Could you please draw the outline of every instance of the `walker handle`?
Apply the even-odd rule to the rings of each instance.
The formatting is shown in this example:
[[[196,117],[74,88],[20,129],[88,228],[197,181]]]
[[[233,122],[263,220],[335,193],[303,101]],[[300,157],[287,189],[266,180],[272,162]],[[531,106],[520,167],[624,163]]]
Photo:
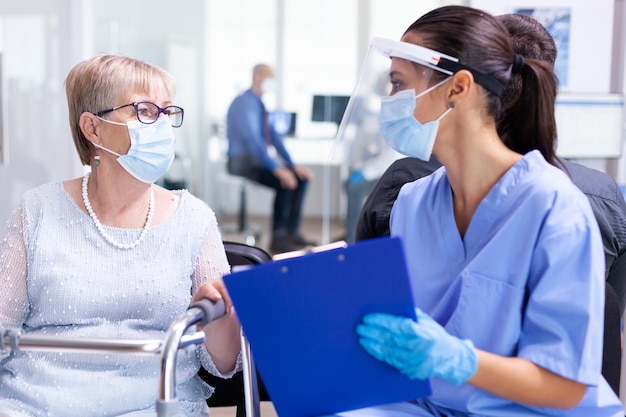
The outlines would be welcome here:
[[[196,323],[201,326],[205,325],[210,322],[217,319],[226,314],[225,304],[223,298],[217,301],[213,301],[208,299],[204,299],[193,303],[190,305],[189,309],[193,308],[197,308],[201,310],[202,314],[202,318]]]

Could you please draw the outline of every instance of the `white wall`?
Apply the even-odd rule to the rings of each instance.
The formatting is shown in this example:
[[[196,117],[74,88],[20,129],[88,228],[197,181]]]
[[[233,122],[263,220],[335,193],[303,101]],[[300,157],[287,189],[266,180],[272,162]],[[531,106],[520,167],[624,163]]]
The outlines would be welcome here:
[[[12,2],[4,0],[0,4],[0,51],[2,55],[2,100],[5,105],[1,123],[6,136],[4,161],[0,166],[0,221],[2,225],[17,204],[24,191],[46,182],[62,180],[80,175],[82,170],[77,158],[69,130],[63,80],[70,68],[83,57],[86,47],[84,33],[88,33],[84,25],[89,15],[89,1],[74,3],[69,0],[27,0]]]
[[[94,29],[94,53],[117,53],[153,63],[162,67],[172,73],[176,80],[177,88],[173,103],[185,109],[185,117],[183,126],[175,130],[177,141],[177,153],[192,160],[193,182],[189,188],[195,192],[201,189],[202,169],[202,159],[205,149],[202,139],[206,136],[205,106],[206,102],[203,92],[207,77],[202,58],[205,44],[205,8],[208,2],[201,0],[188,0],[177,2],[162,0],[153,0],[148,4],[144,2],[123,0],[95,1],[92,22]]]
[[[626,73],[626,5],[624,0],[616,0],[614,12],[614,33],[612,57],[613,57],[611,80],[611,92],[615,92],[624,93],[624,89]],[[626,153],[623,152],[622,156],[617,160],[607,162],[605,170],[615,177],[620,184],[626,184]],[[621,147],[624,151],[624,142]],[[626,133],[625,136],[624,140],[626,140]]]
[[[613,8],[614,0],[543,0],[539,2],[535,0],[519,0],[511,1],[489,0],[470,0],[471,6],[485,10],[495,15],[513,12],[517,8],[532,8],[536,9],[565,7],[571,9],[571,25],[569,45],[569,67],[567,83],[560,86],[560,91],[580,93],[584,92],[601,93],[608,93],[610,90],[613,29]]]
[[[259,6],[273,3],[273,1],[235,0],[227,6],[219,2],[211,2],[207,14],[207,50],[209,79],[206,94],[209,105],[207,118],[218,124],[217,132],[223,137],[223,124],[228,105],[235,95],[250,86],[252,66],[256,63],[265,61],[277,68],[278,88],[276,97],[264,97],[267,106],[297,112],[297,139],[287,139],[288,145],[296,152],[295,162],[300,163],[297,151],[320,139],[320,145],[335,136],[337,127],[330,122],[311,122],[312,98],[314,94],[350,95],[355,86],[363,57],[373,36],[399,39],[406,28],[421,15],[439,5],[459,2],[432,0],[319,0],[311,3],[298,0],[281,0],[276,3],[284,6],[284,10]],[[342,182],[347,168],[335,165],[331,169],[330,182],[325,182],[323,166],[329,163],[327,153],[317,152],[320,157],[316,162],[307,158],[316,175],[308,190],[304,212],[306,216],[321,216],[326,198],[332,218],[342,217],[345,212],[345,195]],[[223,177],[224,153],[209,156],[218,162],[212,174],[216,182],[206,184],[207,192],[221,213],[234,214],[238,205],[224,204],[224,187],[229,187],[220,182]],[[248,212],[254,214],[271,215],[271,198],[262,189],[257,192],[253,189],[251,193],[255,202]],[[239,48],[226,43],[224,39],[235,39]],[[236,196],[227,200],[236,202]],[[230,57],[224,62],[225,55]]]
[[[624,61],[624,24],[626,17],[622,0],[600,0],[596,1],[580,0],[522,0],[509,1],[491,0],[469,0],[468,4],[495,14],[510,13],[515,8],[537,8],[568,7],[571,11],[571,26],[569,48],[569,63],[566,83],[560,86],[560,93],[623,93]],[[606,158],[580,157],[578,162],[603,171],[613,176],[620,183],[626,183],[626,160],[623,141],[626,136],[626,130],[622,129],[621,149],[622,153],[621,158]],[[600,131],[588,135],[587,141],[589,148],[593,149],[595,143],[604,139]],[[593,126],[589,126],[591,132],[594,132]]]
[[[6,219],[25,190],[45,182],[74,177],[82,173],[69,132],[63,82],[66,74],[75,63],[97,52],[113,52],[125,54],[161,65],[174,74],[179,86],[176,102],[186,109],[185,125],[177,132],[180,153],[192,159],[192,191],[213,206],[222,191],[210,161],[225,162],[223,150],[211,156],[208,143],[213,133],[221,133],[226,107],[235,94],[248,86],[252,65],[262,60],[275,65],[279,71],[279,92],[271,103],[299,112],[299,135],[311,138],[333,136],[335,127],[309,122],[312,96],[316,93],[350,93],[355,84],[361,60],[372,36],[399,38],[406,27],[427,10],[446,4],[489,5],[496,14],[512,3],[495,0],[457,1],[432,0],[322,0],[313,3],[296,0],[189,0],[180,2],[153,0],[148,8],[144,3],[122,0],[98,2],[91,0],[0,0],[0,49],[4,64],[4,100],[10,99],[3,122],[7,130],[8,163],[0,164],[0,192],[4,197],[0,204],[0,222]],[[609,7],[613,0],[545,0],[550,3],[573,5],[576,16],[585,15],[584,36],[575,35],[584,51],[572,50],[572,69],[571,86],[579,90],[622,91],[624,72],[624,0],[616,0],[615,17]],[[313,187],[306,215],[317,215],[322,184],[319,177]],[[619,182],[625,182],[626,163],[623,156],[619,161],[589,161],[619,172]],[[333,184],[332,206],[337,216],[343,212],[341,184]],[[621,40],[615,43],[605,40],[613,34]],[[515,5],[531,4],[531,0],[518,0]]]

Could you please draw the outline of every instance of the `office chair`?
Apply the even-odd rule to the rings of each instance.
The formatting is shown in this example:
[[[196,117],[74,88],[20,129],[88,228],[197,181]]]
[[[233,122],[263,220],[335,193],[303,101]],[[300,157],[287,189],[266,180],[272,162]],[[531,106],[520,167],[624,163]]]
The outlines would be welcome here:
[[[615,393],[619,396],[620,390],[621,365],[622,361],[621,324],[620,306],[616,292],[610,284],[606,282],[605,287],[605,297],[603,349],[602,370],[602,374]]]
[[[227,257],[231,266],[254,265],[271,261],[272,260],[272,256],[264,250],[258,247],[238,242],[223,241]]]
[[[230,234],[235,233],[243,235],[244,240],[247,245],[254,247],[260,239],[262,230],[260,226],[254,224],[250,224],[248,219],[247,202],[247,189],[249,180],[247,178],[226,173],[225,176],[227,183],[232,183],[239,188],[239,207],[237,215],[237,222],[233,224],[221,224],[220,227],[222,234]]]
[[[236,373],[229,379],[223,379],[210,374],[201,367],[198,375],[216,390],[207,400],[208,407],[217,407],[236,406],[236,417],[260,417],[259,401],[270,401],[266,388],[257,373],[249,346],[242,333],[242,354],[243,370]],[[262,249],[257,247],[238,242],[223,241],[229,263],[233,269],[239,266],[249,266],[264,263],[272,260],[272,256]]]

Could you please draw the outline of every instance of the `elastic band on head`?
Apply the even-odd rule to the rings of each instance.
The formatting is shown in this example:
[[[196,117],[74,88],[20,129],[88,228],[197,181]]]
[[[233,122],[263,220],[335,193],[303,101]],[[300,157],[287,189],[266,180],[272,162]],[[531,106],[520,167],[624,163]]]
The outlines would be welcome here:
[[[499,97],[501,96],[505,88],[505,86],[499,81],[491,76],[484,74],[473,68],[459,62],[455,62],[442,57],[439,61],[438,67],[455,73],[463,69],[468,70],[474,77],[475,82],[494,94]]]
[[[515,54],[514,59],[514,61],[512,65],[512,70],[511,70],[513,74],[521,73],[522,70],[524,65],[524,59],[523,55]]]

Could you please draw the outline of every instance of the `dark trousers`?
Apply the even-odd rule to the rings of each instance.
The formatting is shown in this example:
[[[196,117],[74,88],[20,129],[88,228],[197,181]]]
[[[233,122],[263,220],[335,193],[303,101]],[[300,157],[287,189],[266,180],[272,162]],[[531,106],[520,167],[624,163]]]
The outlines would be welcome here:
[[[273,207],[272,226],[272,239],[279,239],[297,232],[301,223],[303,203],[308,184],[308,180],[302,180],[296,175],[298,183],[297,187],[292,190],[283,188],[278,178],[268,169],[263,167],[251,165],[251,157],[229,157],[227,166],[229,173],[247,178],[255,182],[275,190],[275,195]]]

